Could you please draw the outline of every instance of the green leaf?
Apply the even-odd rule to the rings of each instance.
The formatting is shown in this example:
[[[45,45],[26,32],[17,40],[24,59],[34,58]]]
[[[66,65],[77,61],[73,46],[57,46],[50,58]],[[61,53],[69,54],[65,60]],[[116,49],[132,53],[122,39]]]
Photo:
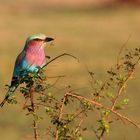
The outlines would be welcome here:
[[[108,98],[112,100],[113,98],[114,100],[114,96],[112,92],[109,91],[106,93]]]
[[[50,112],[50,107],[45,107],[46,113]]]
[[[110,127],[108,121],[104,118],[102,118],[102,124],[107,134],[109,134]]]
[[[103,117],[103,118],[97,121],[100,123],[100,127],[97,129],[102,131],[103,130],[105,130],[106,133],[109,134],[110,128],[110,126],[107,119]]]
[[[96,80],[97,85],[101,86],[103,83],[101,80]]]
[[[52,93],[50,92],[48,92],[48,96],[51,97],[52,97]]]
[[[78,140],[83,140],[83,137],[81,135]]]
[[[127,98],[126,98],[122,100],[115,106],[116,111],[117,110],[124,109],[125,105],[127,105],[129,103],[129,99]]]
[[[109,115],[111,111],[109,110],[103,110],[102,113],[103,115],[108,116]]]

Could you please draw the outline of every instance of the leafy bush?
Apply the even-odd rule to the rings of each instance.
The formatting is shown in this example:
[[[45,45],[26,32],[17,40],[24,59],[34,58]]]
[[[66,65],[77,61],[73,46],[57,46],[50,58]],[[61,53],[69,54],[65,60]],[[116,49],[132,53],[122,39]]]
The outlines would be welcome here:
[[[126,50],[122,57],[122,53],[123,49],[122,48],[118,56],[117,64],[107,71],[108,77],[105,81],[96,80],[95,76],[93,72],[88,70],[91,80],[92,93],[84,93],[89,97],[81,96],[80,92],[72,91],[70,87],[68,86],[61,99],[53,92],[54,85],[49,84],[46,82],[47,76],[42,67],[37,74],[30,74],[20,79],[24,82],[26,86],[20,87],[20,92],[25,96],[25,101],[23,109],[27,110],[29,112],[25,115],[32,115],[33,120],[34,138],[36,140],[38,140],[40,136],[38,130],[38,126],[42,118],[46,117],[39,114],[39,110],[43,110],[50,119],[51,125],[47,127],[46,138],[49,134],[53,138],[57,140],[83,140],[83,131],[87,131],[88,127],[83,126],[83,123],[90,114],[98,116],[99,117],[93,117],[95,123],[93,131],[95,135],[98,140],[102,140],[104,138],[105,134],[108,135],[111,133],[111,125],[116,122],[125,121],[133,125],[137,128],[140,129],[139,125],[130,119],[119,112],[119,110],[124,110],[129,102],[129,99],[122,96],[125,92],[126,86],[129,80],[133,79],[133,75],[138,64],[140,59],[140,48],[136,48],[132,50]],[[77,58],[69,54],[63,54],[56,57],[48,62],[45,67],[57,59],[65,55]],[[17,103],[16,98],[11,98],[7,101],[10,103]],[[60,78],[61,76],[55,77]]]

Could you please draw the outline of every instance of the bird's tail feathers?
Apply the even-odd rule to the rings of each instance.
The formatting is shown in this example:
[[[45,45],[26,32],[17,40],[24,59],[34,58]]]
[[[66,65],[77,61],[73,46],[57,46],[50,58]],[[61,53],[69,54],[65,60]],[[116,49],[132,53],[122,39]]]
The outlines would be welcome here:
[[[5,98],[0,104],[0,107],[4,107],[3,106],[7,100],[8,98],[8,96],[6,97]]]
[[[4,107],[3,106],[6,102],[9,97],[12,96],[17,87],[15,86],[11,86],[7,92],[5,97],[4,100],[0,103],[0,107]]]

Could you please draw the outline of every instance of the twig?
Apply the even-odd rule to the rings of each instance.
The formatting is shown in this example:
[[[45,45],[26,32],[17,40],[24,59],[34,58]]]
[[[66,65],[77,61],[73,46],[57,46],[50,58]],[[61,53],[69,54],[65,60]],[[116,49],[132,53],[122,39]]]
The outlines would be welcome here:
[[[63,77],[57,77],[57,78],[54,83],[52,83],[49,87],[49,88],[53,87],[57,84],[60,79],[61,78]]]
[[[59,116],[59,120],[60,122],[63,116],[63,112],[65,103],[67,96],[67,92],[64,96],[64,98],[63,98],[60,110]],[[59,128],[57,126],[56,130],[56,134],[55,137],[56,135],[55,140],[57,140],[59,139]]]
[[[111,108],[111,110],[114,110],[116,104],[123,91],[123,89],[124,89],[126,84],[129,80],[130,79],[131,79],[133,72],[133,70],[128,76],[124,83],[121,85],[119,89],[115,98],[113,102],[113,104]]]
[[[128,37],[128,38],[121,47],[121,48],[118,54],[117,59],[117,63],[118,67],[119,65],[120,61],[119,63],[121,53],[122,53],[126,45],[130,39],[131,37],[131,33]]]
[[[120,86],[118,90],[117,94],[113,101],[113,103],[111,107],[111,111],[114,111],[115,106],[118,100],[122,93],[124,88],[125,88],[125,85],[129,79],[129,76],[124,83],[122,83],[124,84]],[[99,140],[102,140],[103,137],[105,132],[105,129],[103,129],[99,138]],[[110,113],[107,118],[109,119],[111,115]],[[122,119],[122,118],[121,117],[121,119]]]
[[[67,53],[64,53],[62,54],[58,56],[57,56],[45,64],[42,68],[42,69],[48,65],[52,62],[59,58],[63,56],[69,56],[73,58],[78,60],[78,58],[72,55]]]
[[[29,92],[30,94],[30,99],[32,111],[33,115],[35,115],[35,110],[34,97],[34,89],[35,88],[31,87]],[[38,127],[37,128],[38,125],[35,119],[33,120],[34,132],[34,138],[35,140],[39,140]]]
[[[45,135],[55,136],[54,135],[54,134],[52,130],[51,131],[51,126],[50,126],[47,128],[46,129]]]
[[[100,138],[97,133],[95,129],[93,129],[93,131],[95,135],[97,138],[98,140]]]
[[[133,121],[127,117],[121,114],[114,110],[110,109],[110,108],[105,106],[102,104],[95,101],[94,101],[82,96],[70,93],[68,93],[64,96],[70,96],[78,99],[79,100],[84,100],[94,105],[98,106],[107,110],[109,110],[114,114],[120,118],[125,120],[129,122],[131,124],[138,128],[140,131],[140,126]]]
[[[103,140],[103,137],[105,132],[105,128],[104,127],[101,133],[101,134],[98,139],[101,140]]]
[[[46,78],[55,78],[53,79],[58,78],[62,78],[66,76],[64,75],[60,75],[58,76],[49,76]]]
[[[78,125],[77,126],[76,131],[75,129],[75,134],[78,132],[84,120],[84,118],[82,117]]]
[[[77,98],[79,101],[84,100],[93,104],[100,107],[104,107],[103,106],[102,104],[97,102],[93,100],[91,100],[85,97],[75,94],[73,94],[69,92],[70,93],[66,93],[67,96],[69,96]]]
[[[81,114],[87,110],[88,109],[84,109],[84,110],[74,113],[73,118],[73,120],[79,116]],[[71,122],[70,120],[69,120],[64,123],[67,124]]]
[[[135,68],[139,62],[139,58],[134,64],[134,66],[132,70],[130,71],[128,71],[127,77],[123,84],[119,86],[119,88],[117,92],[117,94],[113,101],[111,108],[112,111],[114,111],[116,105],[118,100],[122,94],[124,89],[127,82],[131,79],[134,72]],[[127,42],[122,46],[122,47],[119,54],[120,55],[122,51],[125,46],[125,45]],[[103,129],[100,137],[103,137],[105,131]],[[119,57],[121,56],[118,56],[117,64],[119,67]],[[110,118],[111,114],[109,114],[108,116],[108,120]],[[129,37],[127,41],[128,41],[130,37]],[[123,122],[122,118],[121,119]],[[135,125],[134,123],[133,125]]]

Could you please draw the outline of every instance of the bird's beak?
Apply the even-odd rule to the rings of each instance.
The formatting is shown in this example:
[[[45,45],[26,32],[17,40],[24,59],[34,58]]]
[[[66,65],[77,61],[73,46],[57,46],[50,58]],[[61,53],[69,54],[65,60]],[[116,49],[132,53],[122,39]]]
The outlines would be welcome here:
[[[45,40],[45,42],[49,42],[54,40],[54,39],[50,37],[46,37]]]

